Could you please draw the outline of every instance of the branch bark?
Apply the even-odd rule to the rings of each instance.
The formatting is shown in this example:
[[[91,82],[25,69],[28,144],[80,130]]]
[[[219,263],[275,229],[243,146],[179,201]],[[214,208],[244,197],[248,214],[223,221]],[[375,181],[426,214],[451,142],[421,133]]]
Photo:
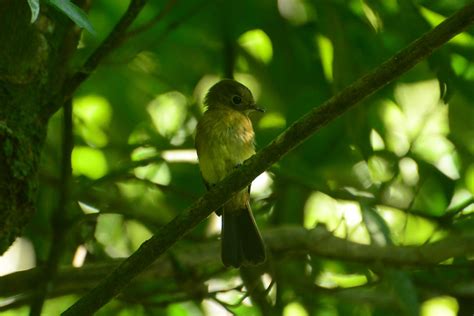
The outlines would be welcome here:
[[[286,258],[294,254],[306,259],[300,254],[309,254],[313,256],[376,266],[380,265],[394,267],[414,268],[419,271],[423,269],[432,270],[438,263],[454,257],[467,256],[474,254],[474,234],[451,236],[433,243],[417,246],[389,246],[385,247],[361,244],[334,236],[322,226],[318,226],[310,231],[298,226],[281,226],[263,232],[266,243],[272,254],[272,258]],[[137,284],[147,280],[176,280],[179,273],[175,271],[176,260],[185,271],[207,271],[214,270],[218,271],[221,266],[219,254],[219,245],[217,241],[197,245],[193,245],[192,249],[178,249],[173,252],[174,259],[164,256],[157,260],[154,264],[136,279]],[[94,287],[107,272],[116,268],[124,260],[118,259],[113,262],[86,265],[82,268],[62,267],[59,271],[56,281],[56,286],[50,294],[52,297],[83,292]],[[31,284],[36,284],[42,277],[42,271],[40,267],[0,277],[0,292],[5,297],[19,297],[23,294],[31,291]],[[458,289],[448,289],[465,296],[474,297],[472,286],[470,292],[464,289],[465,284],[460,284]],[[449,265],[437,266],[448,269]],[[202,279],[198,274],[197,278]]]
[[[234,172],[161,229],[118,267],[95,288],[68,309],[62,315],[85,315],[92,314],[114,297],[136,276],[211,213],[230,198],[232,194],[246,187],[252,180],[317,131],[359,102],[407,71],[432,52],[471,24],[474,20],[474,2],[471,2],[428,33],[422,36],[370,73],[364,76],[318,107],[309,112],[293,124],[283,133],[256,155],[245,162],[243,166]]]

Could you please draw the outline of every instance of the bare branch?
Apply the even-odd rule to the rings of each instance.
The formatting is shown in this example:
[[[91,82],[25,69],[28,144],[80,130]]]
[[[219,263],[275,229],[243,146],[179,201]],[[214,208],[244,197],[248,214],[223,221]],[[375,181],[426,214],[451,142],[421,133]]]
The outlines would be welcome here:
[[[72,104],[72,100],[67,100],[63,107],[63,137],[61,166],[60,175],[61,185],[59,188],[58,204],[52,212],[50,220],[51,227],[53,231],[48,258],[44,266],[40,268],[43,271],[40,279],[37,283],[36,295],[32,301],[30,312],[31,316],[41,315],[42,309],[46,298],[50,289],[56,278],[59,263],[65,249],[65,235],[69,226],[68,205],[70,195],[72,170],[71,159],[72,151],[74,146],[73,133]]]
[[[179,0],[169,0],[164,6],[164,7],[154,18],[140,26],[139,26],[134,29],[130,31],[125,35],[125,39],[135,36],[138,34],[146,31],[154,26],[164,18],[176,4]]]
[[[77,88],[84,82],[97,67],[104,58],[116,47],[121,43],[128,28],[134,21],[148,1],[146,0],[132,0],[127,10],[111,32],[101,44],[88,58],[80,70],[73,75],[65,82],[60,96],[64,99],[69,99]]]
[[[295,226],[283,226],[263,231],[265,241],[275,260],[296,256],[306,259],[302,254],[350,262],[363,263],[371,266],[402,267],[408,270],[420,271],[424,269],[428,271],[435,269],[472,269],[472,264],[467,263],[463,266],[457,265],[439,265],[438,263],[453,257],[467,256],[474,254],[474,234],[451,236],[435,242],[417,247],[413,246],[393,246],[385,247],[374,245],[364,245],[334,236],[322,226],[309,230]],[[216,241],[194,245],[190,248],[177,249],[173,254],[176,259],[172,259],[168,256],[163,256],[135,280],[130,289],[136,284],[152,279],[173,282],[179,278],[174,261],[179,262],[180,267],[187,271],[216,271],[220,274],[227,270],[220,269],[219,245]],[[49,297],[81,293],[94,287],[107,272],[116,268],[124,260],[118,259],[111,262],[89,264],[81,268],[65,267],[60,268],[56,280],[56,285]],[[37,283],[41,278],[42,268],[36,268],[0,277],[0,293],[7,298],[19,298],[25,293],[29,293],[32,284]],[[460,283],[455,287],[440,287],[441,293],[452,293],[474,298],[474,289],[469,286],[469,279],[466,283]],[[205,280],[211,276],[199,274],[194,277],[200,280]],[[226,290],[221,290],[209,293],[210,296]],[[230,290],[239,290],[243,287],[240,285]],[[262,266],[262,271],[268,270],[269,266]],[[30,297],[25,297],[23,304],[29,301]],[[322,287],[321,290],[331,291]],[[253,288],[248,288],[250,293]]]

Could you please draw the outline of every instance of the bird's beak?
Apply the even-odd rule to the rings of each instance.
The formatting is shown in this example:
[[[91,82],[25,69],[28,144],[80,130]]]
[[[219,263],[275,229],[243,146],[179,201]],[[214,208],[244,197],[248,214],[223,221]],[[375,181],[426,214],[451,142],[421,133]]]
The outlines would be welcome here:
[[[265,113],[265,108],[261,107],[257,106],[259,105],[253,104],[251,105],[250,106],[250,110],[259,111],[257,112]]]

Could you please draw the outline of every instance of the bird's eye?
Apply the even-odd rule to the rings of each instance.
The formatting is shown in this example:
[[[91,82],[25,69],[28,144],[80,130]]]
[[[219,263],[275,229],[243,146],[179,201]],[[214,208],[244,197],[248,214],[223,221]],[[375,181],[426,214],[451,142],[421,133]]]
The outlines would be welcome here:
[[[234,105],[240,105],[242,101],[242,98],[239,96],[236,95],[232,97],[232,101]]]

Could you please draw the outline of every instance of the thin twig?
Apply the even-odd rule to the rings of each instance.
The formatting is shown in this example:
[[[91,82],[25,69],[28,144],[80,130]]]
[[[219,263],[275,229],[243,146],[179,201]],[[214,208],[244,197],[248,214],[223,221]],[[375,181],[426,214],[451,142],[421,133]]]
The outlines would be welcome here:
[[[474,204],[474,198],[470,198],[452,208],[453,209],[448,209],[442,217],[441,215],[441,219],[444,221],[450,221],[459,214],[466,208],[470,205],[473,204]]]
[[[173,31],[183,24],[183,23],[187,21],[196,14],[209,5],[214,2],[215,4],[215,0],[203,0],[202,2],[198,3],[191,8],[190,10],[180,17],[173,21],[167,24],[163,31],[159,34],[155,40],[150,46],[156,47],[156,45],[157,45],[163,41],[163,39]]]
[[[231,288],[217,290],[208,292],[208,296],[209,296],[218,295],[216,294],[224,293],[228,292],[235,291],[241,292],[244,286],[244,284],[240,284],[236,286]]]
[[[52,228],[53,234],[47,261],[43,269],[41,280],[38,284],[37,292],[31,303],[30,316],[40,316],[46,298],[56,277],[59,263],[65,247],[65,237],[69,224],[69,220],[67,212],[68,206],[70,199],[70,185],[72,172],[71,157],[73,146],[73,131],[72,108],[72,101],[68,100],[64,105],[63,122],[63,136],[62,151],[61,174],[60,180],[61,184],[60,188],[58,204],[52,213],[50,221]]]
[[[241,267],[240,272],[241,277],[247,289],[247,294],[252,301],[253,305],[257,306],[263,316],[268,315],[275,315],[275,311],[273,307],[270,303],[267,298],[267,289],[264,285],[261,279],[262,272],[257,269],[249,267]]]
[[[164,26],[162,31],[147,45],[141,48],[138,53],[148,50],[155,49],[156,51],[156,47],[164,41],[164,40],[170,33],[178,28],[199,12],[205,8],[205,7],[216,0],[204,0],[200,3],[198,3],[189,9],[189,11],[184,13],[183,15],[170,22]],[[111,65],[128,64],[133,60],[137,54],[137,51],[132,55],[119,60],[109,61],[106,64]],[[163,83],[173,89],[174,85],[165,78],[155,75],[156,79],[163,81]]]
[[[211,296],[211,300],[215,301],[218,304],[223,308],[229,313],[232,315],[236,315],[234,311],[232,311],[231,307],[237,307],[232,304],[227,303],[221,300],[214,295],[215,296]]]
[[[90,55],[80,70],[71,76],[65,83],[60,96],[65,100],[71,98],[74,92],[90,75],[97,67],[104,58],[115,48],[120,44],[128,27],[133,23],[136,18],[148,1],[146,0],[132,0],[127,10],[111,32],[95,51]]]
[[[315,185],[296,175],[280,170],[272,170],[275,174],[289,182],[294,183],[308,189],[320,192],[334,199],[349,201],[360,201],[361,199],[369,201],[373,205],[394,208],[401,212],[428,220],[446,226],[450,220],[470,204],[466,201],[454,209],[446,209],[443,216],[439,216],[430,214],[425,211],[411,207],[409,208],[401,208],[396,204],[392,204],[388,201],[384,201],[378,196],[364,196],[362,197],[347,190],[343,189],[332,191],[326,187]],[[470,202],[474,204],[474,199]]]
[[[75,190],[74,195],[78,197],[85,192],[91,188],[98,185],[112,181],[129,177],[128,172],[138,167],[145,166],[163,161],[163,158],[160,156],[153,156],[148,158],[147,158],[122,164],[121,166],[111,171],[105,175],[97,179],[84,181],[84,183],[80,185],[78,189]]]
[[[148,30],[154,26],[164,18],[171,10],[176,4],[179,0],[169,0],[165,5],[163,8],[154,18],[140,26],[139,26],[125,34],[124,39],[125,40],[129,39],[129,38],[137,35]]]
[[[168,224],[163,227],[150,239],[142,244],[140,248],[127,259],[95,288],[70,307],[63,315],[87,315],[92,314],[113,298],[135,277],[216,209],[232,197],[232,195],[249,185],[251,181],[323,127],[347,111],[359,102],[407,71],[468,26],[474,21],[474,2],[469,3],[434,29],[425,34],[370,73],[359,79],[320,106],[315,108],[293,124],[283,133],[256,155],[249,159],[239,168],[233,171],[229,176],[206,193],[186,210],[179,214]]]
[[[418,247],[410,246],[397,246],[383,247],[375,245],[364,245],[333,236],[321,227],[308,231],[302,227],[290,227],[286,226],[263,231],[263,235],[269,250],[275,260],[281,260],[293,254],[295,249],[299,250],[317,257],[364,264],[371,266],[380,266],[401,268],[408,272],[432,271],[456,272],[472,270],[474,264],[467,262],[446,265],[437,263],[450,258],[474,254],[474,234],[462,235],[455,235],[442,240]],[[113,261],[89,264],[80,268],[62,267],[58,274],[53,291],[48,294],[52,297],[73,294],[80,294],[96,285],[107,272],[116,268],[122,260],[117,258]],[[214,241],[176,249],[175,255],[183,265],[185,270],[198,271],[197,280],[208,280],[228,271],[222,268],[214,269],[221,266],[218,249],[218,242]],[[0,277],[0,293],[9,300],[0,307],[0,311],[29,303],[31,296],[28,290],[39,281],[42,271],[39,267],[29,270],[17,272]],[[130,287],[129,293],[133,293],[133,288],[145,280],[155,279],[172,284],[177,279],[175,270],[168,256],[163,256],[141,275]],[[455,289],[446,286],[443,293],[463,288],[467,284],[457,284]],[[208,294],[209,297],[226,291],[226,289],[219,289]],[[243,286],[239,285],[228,290],[241,291]],[[211,267],[215,271],[211,273],[204,272]],[[472,290],[468,296],[474,298],[474,294]],[[272,287],[268,286],[267,293]]]

